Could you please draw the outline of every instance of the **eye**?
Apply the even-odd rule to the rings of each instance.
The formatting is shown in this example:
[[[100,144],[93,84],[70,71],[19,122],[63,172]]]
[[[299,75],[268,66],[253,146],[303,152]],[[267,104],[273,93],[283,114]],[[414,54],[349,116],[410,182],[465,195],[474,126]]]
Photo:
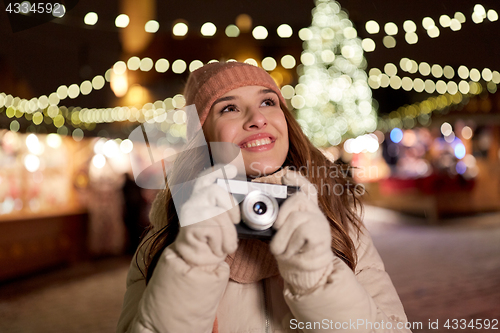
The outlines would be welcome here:
[[[271,98],[267,98],[269,99],[265,99],[262,103],[261,106],[275,106],[276,104],[276,102]]]
[[[227,105],[221,109],[220,113],[233,112],[238,111],[237,107],[235,105],[229,104],[231,105]]]

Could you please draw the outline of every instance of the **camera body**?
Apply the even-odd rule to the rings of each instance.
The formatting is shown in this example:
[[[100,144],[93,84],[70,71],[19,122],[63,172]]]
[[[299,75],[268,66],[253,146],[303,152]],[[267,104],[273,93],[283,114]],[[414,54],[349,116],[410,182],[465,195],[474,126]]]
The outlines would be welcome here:
[[[234,196],[239,203],[241,215],[241,222],[236,227],[239,239],[259,239],[265,241],[270,241],[276,231],[272,227],[277,218],[280,206],[289,196],[299,191],[299,187],[293,186],[274,184],[259,183],[247,181],[227,179],[217,179],[217,184],[225,189]]]

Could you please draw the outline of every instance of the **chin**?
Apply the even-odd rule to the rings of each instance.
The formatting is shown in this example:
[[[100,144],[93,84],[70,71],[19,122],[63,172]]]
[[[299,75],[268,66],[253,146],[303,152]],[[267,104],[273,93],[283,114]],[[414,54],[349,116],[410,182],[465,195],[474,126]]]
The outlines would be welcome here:
[[[282,163],[275,162],[277,163],[265,163],[257,161],[254,161],[248,164],[245,164],[246,172],[248,177],[256,178],[272,174],[281,168],[282,164]]]

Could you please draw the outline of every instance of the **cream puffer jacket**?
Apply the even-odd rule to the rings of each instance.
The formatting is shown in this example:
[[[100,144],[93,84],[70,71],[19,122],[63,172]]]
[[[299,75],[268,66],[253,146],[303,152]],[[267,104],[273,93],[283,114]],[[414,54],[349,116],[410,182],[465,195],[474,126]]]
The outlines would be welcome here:
[[[240,284],[229,279],[229,265],[223,261],[214,271],[206,271],[199,267],[191,267],[176,253],[172,246],[166,248],[156,266],[155,273],[147,285],[144,277],[143,246],[132,259],[126,282],[127,287],[122,310],[116,332],[141,333],[211,333],[217,316],[218,332],[223,333],[289,332],[412,332],[404,327],[407,320],[402,304],[366,229],[359,234],[350,232],[358,255],[357,265],[354,273],[338,256],[333,259],[333,267],[324,285],[305,295],[294,295],[279,276],[266,279],[256,283]],[[165,224],[164,201],[160,193],[153,205],[150,215],[151,222],[157,227]],[[349,300],[350,308],[344,306],[342,300]]]

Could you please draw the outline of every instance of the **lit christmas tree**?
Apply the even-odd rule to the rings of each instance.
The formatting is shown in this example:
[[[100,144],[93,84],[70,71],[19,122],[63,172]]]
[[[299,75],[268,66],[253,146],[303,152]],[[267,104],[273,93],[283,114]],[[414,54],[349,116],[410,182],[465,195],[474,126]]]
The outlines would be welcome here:
[[[316,146],[323,147],[340,144],[342,140],[375,131],[377,124],[377,118],[376,111],[373,106],[371,90],[367,82],[367,75],[365,71],[367,64],[363,54],[362,42],[357,36],[357,32],[349,18],[336,1],[324,0],[317,0],[313,11],[311,27],[300,30],[299,35],[304,42],[304,50],[301,56],[302,67],[299,71],[299,83],[296,87],[292,105],[297,111],[297,118],[306,134]]]

